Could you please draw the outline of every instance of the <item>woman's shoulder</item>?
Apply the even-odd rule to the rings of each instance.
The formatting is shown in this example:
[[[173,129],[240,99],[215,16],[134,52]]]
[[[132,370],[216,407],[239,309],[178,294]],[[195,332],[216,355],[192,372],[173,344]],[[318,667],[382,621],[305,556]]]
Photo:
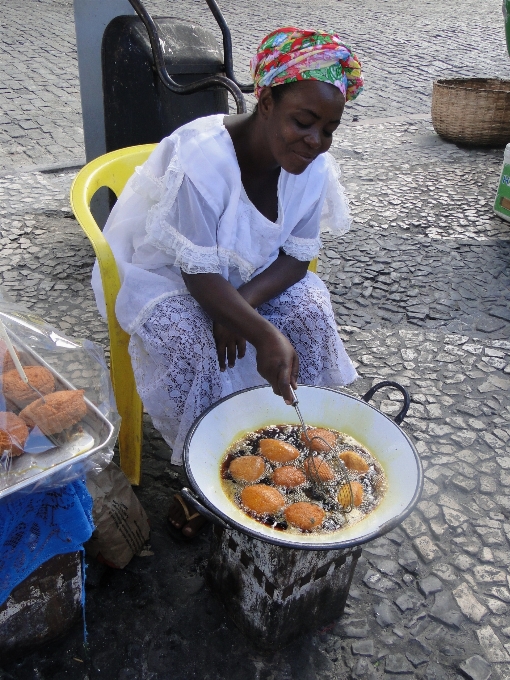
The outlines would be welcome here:
[[[179,164],[183,172],[208,201],[222,210],[231,197],[232,193],[240,184],[240,175],[236,157],[230,136],[223,124],[224,113],[196,119],[176,130],[167,140],[172,140],[172,145]]]
[[[228,133],[223,122],[225,114],[216,114],[195,119],[180,127],[161,141],[159,146],[173,154],[177,154],[182,164],[190,165],[188,169],[192,171],[201,169],[196,162],[200,156],[206,157],[209,162],[215,162],[236,164],[235,152]]]
[[[197,190],[212,207],[222,213],[232,194],[240,183],[240,176],[234,149],[228,133],[223,124],[224,114],[217,114],[196,119],[180,127],[160,142],[142,170],[144,174],[148,173],[162,179],[165,185],[165,179],[169,174],[188,178]]]

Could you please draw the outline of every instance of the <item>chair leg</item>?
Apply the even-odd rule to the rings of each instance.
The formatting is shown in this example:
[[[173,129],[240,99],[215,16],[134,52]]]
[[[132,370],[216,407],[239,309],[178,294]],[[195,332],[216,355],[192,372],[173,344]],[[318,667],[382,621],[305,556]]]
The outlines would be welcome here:
[[[124,418],[123,416],[119,434],[119,442],[120,464],[121,468],[132,485],[139,486],[141,479],[141,464],[142,448],[143,426],[143,412],[142,403],[136,391],[133,396],[132,403]]]

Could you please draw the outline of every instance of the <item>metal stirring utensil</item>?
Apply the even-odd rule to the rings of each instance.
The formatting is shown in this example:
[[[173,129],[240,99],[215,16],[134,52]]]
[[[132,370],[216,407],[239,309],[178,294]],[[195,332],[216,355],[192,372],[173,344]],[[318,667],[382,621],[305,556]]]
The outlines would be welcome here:
[[[291,404],[295,409],[299,419],[308,450],[308,469],[317,499],[324,500],[328,495],[330,490],[327,484],[320,474],[320,465],[317,466],[312,445],[312,441],[320,441],[329,453],[333,452],[333,448],[324,438],[317,435],[310,437],[308,433],[308,427],[305,422],[298,404],[299,404],[294,388],[290,387],[293,399]],[[341,475],[341,484],[347,484],[350,497],[350,501],[347,507],[341,506],[343,512],[348,513],[352,511],[354,504],[352,489],[345,465],[339,457],[335,462],[336,471]],[[336,497],[333,502],[337,503]]]

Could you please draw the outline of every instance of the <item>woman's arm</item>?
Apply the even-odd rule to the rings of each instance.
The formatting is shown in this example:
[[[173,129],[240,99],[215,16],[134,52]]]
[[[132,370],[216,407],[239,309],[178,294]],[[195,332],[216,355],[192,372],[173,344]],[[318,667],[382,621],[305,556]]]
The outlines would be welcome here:
[[[290,385],[296,388],[299,365],[297,354],[289,341],[268,321],[257,312],[253,307],[269,299],[302,278],[306,272],[306,266],[303,274],[298,277],[292,263],[288,262],[283,264],[281,277],[277,275],[277,268],[270,271],[276,262],[254,279],[260,279],[256,283],[250,282],[245,286],[247,299],[219,274],[196,274],[190,275],[182,272],[183,280],[190,293],[215,322],[253,345],[257,353],[257,370],[271,385],[275,393],[282,396],[289,404],[292,400]]]
[[[254,308],[273,298],[303,278],[306,273],[308,262],[303,262],[282,253],[272,265],[238,289],[239,294]],[[246,342],[244,337],[215,321],[213,328],[219,362],[221,371],[226,370],[226,359],[230,368],[235,367],[236,357],[240,359],[245,356]]]
[[[242,285],[238,290],[241,296],[254,308],[275,297],[305,277],[310,262],[301,262],[295,258],[285,254],[280,254],[278,258],[266,269],[247,283]]]

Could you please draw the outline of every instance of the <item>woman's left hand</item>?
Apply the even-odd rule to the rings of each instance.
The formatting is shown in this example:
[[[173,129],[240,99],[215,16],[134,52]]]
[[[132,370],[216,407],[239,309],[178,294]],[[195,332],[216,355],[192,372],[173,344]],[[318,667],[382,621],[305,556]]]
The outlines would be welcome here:
[[[245,356],[246,348],[246,340],[241,336],[230,330],[218,322],[213,322],[213,334],[215,342],[221,372],[226,370],[226,360],[228,363],[228,367],[233,369],[237,358],[241,359]]]

